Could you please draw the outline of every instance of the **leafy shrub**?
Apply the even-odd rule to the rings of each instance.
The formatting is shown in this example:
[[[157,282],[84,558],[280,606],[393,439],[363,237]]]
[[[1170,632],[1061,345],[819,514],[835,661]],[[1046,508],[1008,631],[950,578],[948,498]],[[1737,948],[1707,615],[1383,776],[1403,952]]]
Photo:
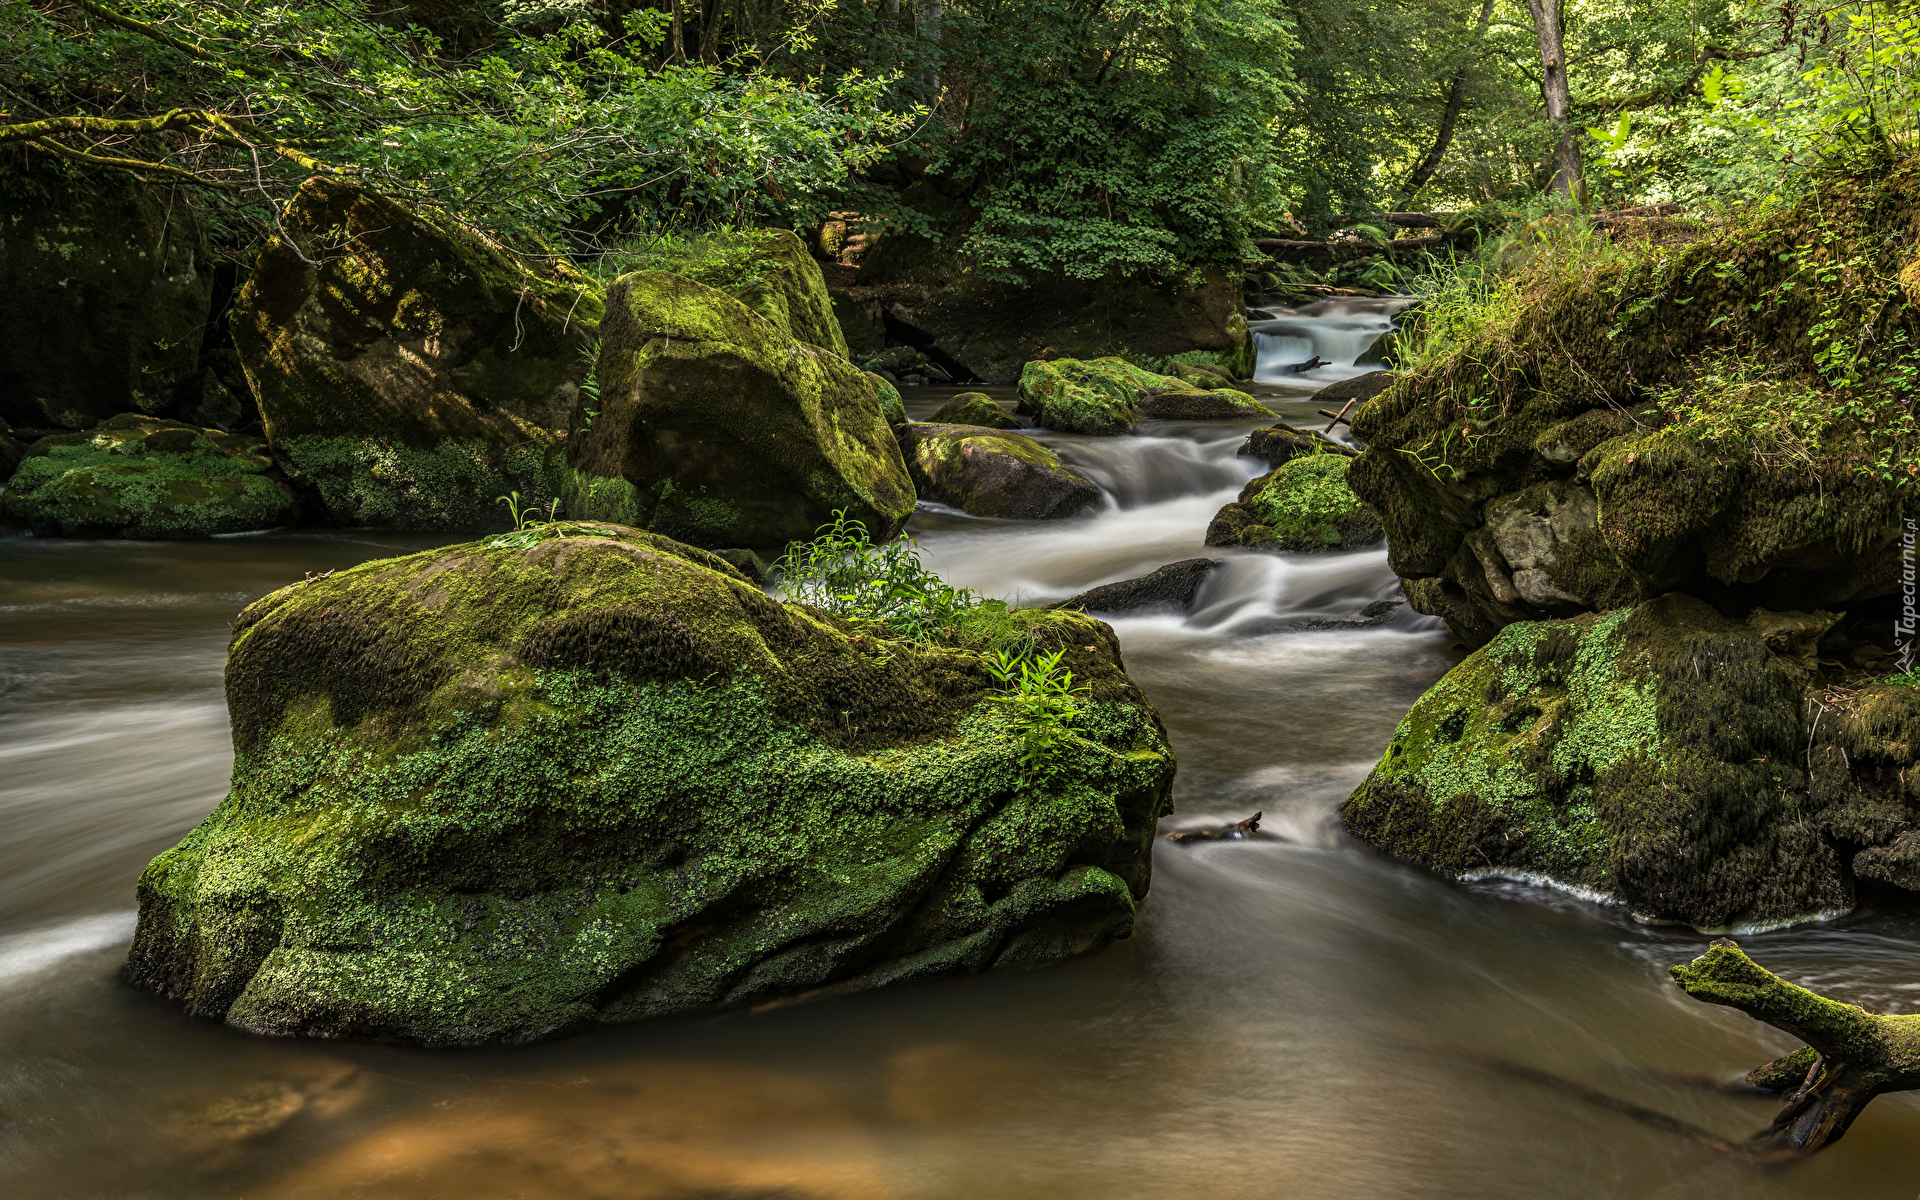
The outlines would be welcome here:
[[[1022,745],[1022,764],[1030,786],[1045,786],[1061,768],[1060,746],[1069,738],[1080,712],[1076,697],[1090,690],[1084,685],[1074,685],[1072,671],[1062,668],[1063,649],[1044,655],[1029,653],[1019,656],[1000,649],[988,657],[987,669],[1002,685],[1001,694],[992,698],[1008,712]]]
[[[952,587],[922,563],[917,541],[905,536],[883,545],[874,545],[863,522],[846,518],[845,510],[836,510],[832,522],[821,527],[813,541],[792,543],[775,568],[776,577],[787,598],[857,622],[884,625],[892,634],[916,641],[930,641],[953,629],[957,616],[982,602],[968,589]]]

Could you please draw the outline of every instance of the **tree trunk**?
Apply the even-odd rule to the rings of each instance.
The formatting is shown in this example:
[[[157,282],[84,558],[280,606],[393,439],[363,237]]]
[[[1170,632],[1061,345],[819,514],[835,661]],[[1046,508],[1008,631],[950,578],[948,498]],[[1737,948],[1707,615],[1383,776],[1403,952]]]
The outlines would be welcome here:
[[[1555,128],[1557,139],[1554,155],[1554,169],[1550,190],[1563,196],[1573,204],[1585,206],[1585,189],[1581,157],[1570,119],[1570,94],[1558,0],[1527,0],[1543,65],[1542,92],[1548,118]]]
[[[1470,68],[1464,65],[1452,77],[1447,100],[1434,144],[1410,175],[1404,187],[1399,203],[1406,204],[1428,182],[1441,164],[1453,138],[1464,100],[1464,92]],[[1489,27],[1495,0],[1484,0],[1475,30],[1475,46]]]
[[[1856,1006],[1836,1002],[1784,981],[1752,962],[1731,939],[1719,939],[1703,955],[1689,963],[1671,968],[1672,977],[1694,998],[1739,1009],[1754,1018],[1799,1038],[1808,1047],[1757,1068],[1745,1078],[1749,1087],[1790,1094],[1772,1124],[1748,1141],[1748,1151],[1757,1157],[1786,1159],[1806,1156],[1841,1138],[1856,1117],[1877,1094],[1920,1088],[1920,1015],[1876,1015]]]
[[[940,47],[943,16],[942,0],[915,0],[915,13],[916,35],[919,45],[919,59],[918,80],[929,104],[937,103],[940,83],[939,75],[941,63]]]
[[[668,63],[677,64],[685,60],[685,44],[681,0],[671,0],[671,25],[670,29]]]

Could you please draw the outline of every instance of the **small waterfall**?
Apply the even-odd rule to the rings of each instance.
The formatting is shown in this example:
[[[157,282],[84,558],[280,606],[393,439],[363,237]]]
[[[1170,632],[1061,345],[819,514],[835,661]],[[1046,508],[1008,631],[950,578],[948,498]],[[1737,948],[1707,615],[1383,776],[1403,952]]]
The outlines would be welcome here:
[[[1301,390],[1316,390],[1338,380],[1351,378],[1375,368],[1357,366],[1356,361],[1380,335],[1394,328],[1392,316],[1417,301],[1414,297],[1335,298],[1292,309],[1267,308],[1268,318],[1250,320],[1249,327],[1257,341],[1256,382]],[[1317,357],[1328,365],[1296,374],[1287,369]]]

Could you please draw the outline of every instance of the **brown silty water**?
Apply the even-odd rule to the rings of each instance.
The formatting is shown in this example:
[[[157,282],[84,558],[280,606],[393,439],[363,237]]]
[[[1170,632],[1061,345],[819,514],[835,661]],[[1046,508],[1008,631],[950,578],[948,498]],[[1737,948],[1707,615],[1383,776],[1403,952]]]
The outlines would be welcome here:
[[[1403,609],[1385,626],[1312,628],[1398,594],[1383,552],[1269,557],[1202,548],[1205,522],[1256,470],[1234,453],[1249,422],[1160,426],[1112,440],[1039,434],[1107,489],[1106,506],[1092,517],[1044,526],[989,522],[924,508],[913,525],[934,566],[954,582],[1037,604],[1204,552],[1223,559],[1189,615],[1115,619],[1129,668],[1163,715],[1181,760],[1173,829],[1265,813],[1272,839],[1157,848],[1154,885],[1133,939],[1053,970],[958,980],[813,1004],[611,1029],[510,1051],[431,1052],[382,1045],[264,1040],[198,1019],[119,982],[139,869],[206,815],[225,790],[230,755],[220,681],[229,618],[250,599],[313,572],[455,540],[411,535],[292,533],[177,544],[6,540],[0,557],[0,1198],[604,1198],[608,1200],[1147,1197],[1911,1197],[1920,1187],[1920,1100],[1882,1097],[1836,1148],[1790,1170],[1760,1170],[1507,1069],[1505,1063],[1557,1075],[1736,1138],[1764,1124],[1775,1105],[1706,1088],[1790,1047],[1777,1032],[1682,996],[1664,974],[1707,942],[1691,930],[1640,925],[1621,909],[1517,882],[1447,882],[1380,858],[1345,838],[1334,815],[1411,702],[1460,656],[1444,630]],[[1742,938],[1758,960],[1792,978],[1884,1012],[1920,1009],[1920,918],[1872,898],[1846,919]],[[1279,379],[1266,399],[1303,425],[1321,378]],[[951,391],[910,389],[909,409],[923,417]]]

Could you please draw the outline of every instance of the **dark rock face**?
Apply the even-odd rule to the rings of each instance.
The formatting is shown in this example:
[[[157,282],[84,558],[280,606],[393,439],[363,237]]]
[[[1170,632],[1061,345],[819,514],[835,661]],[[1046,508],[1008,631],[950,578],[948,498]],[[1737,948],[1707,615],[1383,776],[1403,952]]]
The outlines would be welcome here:
[[[1092,359],[1120,353],[1158,358],[1206,353],[1238,379],[1250,376],[1254,349],[1244,315],[1237,275],[1209,267],[1198,286],[1182,292],[1131,282],[1042,279],[1025,288],[958,277],[948,282],[874,280],[885,273],[863,261],[860,286],[834,291],[835,310],[852,322],[846,333],[849,343],[871,344],[889,335],[919,347],[936,361],[953,364],[984,384],[1017,383],[1025,363],[1042,358]]]
[[[1063,464],[1039,442],[1016,433],[976,425],[924,424],[901,425],[898,432],[901,450],[919,497],[955,508],[976,516],[1029,520],[1063,518],[1083,513],[1099,502],[1100,490],[1091,480]]]
[[[832,352],[795,339],[730,295],[676,274],[643,270],[621,277],[608,293],[598,370],[601,415],[567,439],[564,496],[567,513],[645,529],[703,547],[772,549],[809,538],[839,510],[864,524],[875,541],[894,537],[914,510],[915,492],[882,404],[882,382]]]
[[[1210,546],[1232,546],[1269,551],[1318,552],[1358,549],[1378,544],[1383,536],[1378,516],[1352,492],[1344,481],[1353,458],[1335,454],[1311,454],[1288,460],[1273,471],[1248,483],[1236,502],[1223,507],[1208,525],[1204,543]]]
[[[87,428],[111,415],[131,411],[171,417],[200,377],[199,357],[213,289],[213,263],[198,214],[168,191],[109,174],[74,180],[46,173],[0,181],[0,328],[0,420],[31,428]]]
[[[1910,866],[1920,817],[1920,689],[1879,683],[1831,694],[1813,669],[1815,647],[1835,619],[1829,614],[1755,612],[1745,621],[1726,618],[1698,599],[1674,593],[1626,610],[1508,626],[1425,695],[1401,723],[1383,759],[1341,810],[1351,832],[1388,853],[1452,875],[1489,870],[1531,873],[1618,898],[1642,915],[1711,930],[1785,922],[1851,907],[1854,874],[1903,887],[1920,885]]]
[[[1358,452],[1315,431],[1305,431],[1283,423],[1278,423],[1270,427],[1257,430],[1250,434],[1238,453],[1266,462],[1270,468],[1277,468],[1295,458],[1321,453],[1352,457]]]
[[[1218,387],[1205,391],[1174,391],[1145,393],[1135,404],[1142,418],[1168,420],[1208,420],[1261,418],[1274,416],[1272,412],[1251,399],[1248,394],[1227,387]]]
[[[1380,394],[1393,384],[1394,378],[1393,373],[1382,370],[1335,382],[1315,393],[1312,400],[1335,409],[1349,400],[1364,402]]]
[[[944,424],[971,425],[999,429],[1019,429],[1019,421],[983,393],[970,392],[955,395],[933,413],[929,419],[931,423]]]
[[[494,498],[516,490],[533,506],[557,494],[548,454],[565,436],[593,362],[589,360],[602,303],[592,283],[568,267],[526,263],[471,231],[424,217],[398,202],[342,180],[315,177],[303,185],[281,221],[299,249],[275,239],[262,254],[233,314],[234,338],[259,404],[268,439],[296,482],[312,488],[335,523],[437,530],[501,528],[508,521]]]
[[[1124,673],[1112,631],[1080,613],[1001,610],[997,627],[1064,653],[1087,714],[1047,784],[1028,779],[1021,736],[979,649],[893,639],[769,597],[715,556],[638,530],[565,521],[528,546],[448,546],[293,585],[252,604],[238,619],[225,677],[236,750],[231,793],[208,818],[143,872],[129,980],[257,1034],[398,1040],[436,1046],[524,1042],[606,1023],[747,1006],[827,988],[843,991],[1057,961],[1127,936],[1148,888],[1156,820],[1169,810],[1174,760],[1152,708]]]
[[[1049,607],[1095,613],[1113,613],[1155,609],[1189,610],[1211,570],[1220,564],[1218,559],[1196,558],[1165,565],[1147,575],[1095,588]]]
[[[190,538],[270,528],[291,523],[299,513],[294,497],[260,440],[134,414],[122,414],[87,432],[40,438],[22,457],[0,502],[0,513],[42,535],[159,539]]]

